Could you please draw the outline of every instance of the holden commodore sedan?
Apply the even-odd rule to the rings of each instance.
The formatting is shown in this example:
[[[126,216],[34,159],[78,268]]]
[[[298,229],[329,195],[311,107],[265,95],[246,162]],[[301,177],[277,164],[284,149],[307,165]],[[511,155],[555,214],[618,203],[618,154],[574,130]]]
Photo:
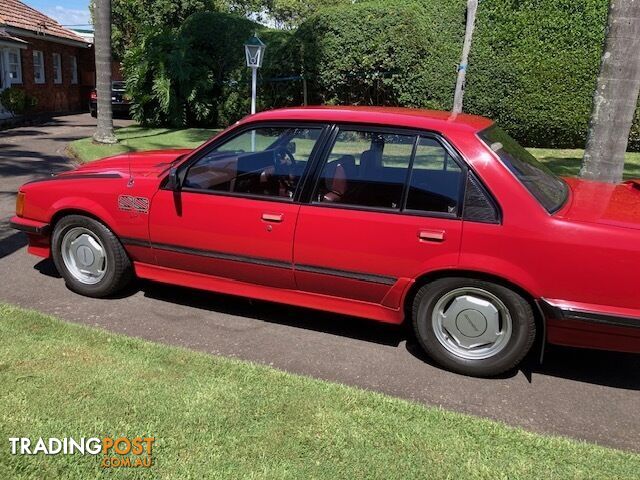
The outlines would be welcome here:
[[[109,297],[136,277],[171,284],[335,312],[396,324],[411,322],[420,346],[438,363],[454,372],[487,377],[516,367],[536,342],[640,353],[640,183],[636,181],[613,185],[556,177],[496,125],[484,117],[408,109],[311,107],[268,111],[244,119],[194,150],[164,150],[114,156],[20,187],[13,227],[29,234],[29,253],[52,259],[70,289],[86,296]]]

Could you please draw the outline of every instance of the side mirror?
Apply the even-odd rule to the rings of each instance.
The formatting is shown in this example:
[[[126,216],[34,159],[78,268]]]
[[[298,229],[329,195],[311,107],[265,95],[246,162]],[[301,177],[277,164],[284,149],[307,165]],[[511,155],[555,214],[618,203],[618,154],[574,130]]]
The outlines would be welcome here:
[[[177,168],[173,167],[174,168],[171,168],[169,173],[167,182],[166,184],[166,188],[173,191],[179,191],[180,189],[180,181],[179,177],[177,173]]]

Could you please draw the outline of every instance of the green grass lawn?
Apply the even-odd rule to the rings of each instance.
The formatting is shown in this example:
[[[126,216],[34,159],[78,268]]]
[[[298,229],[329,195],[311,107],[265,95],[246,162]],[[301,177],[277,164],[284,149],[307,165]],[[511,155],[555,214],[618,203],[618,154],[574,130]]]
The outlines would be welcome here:
[[[494,422],[423,406],[379,394],[284,373],[271,368],[160,345],[71,324],[38,313],[0,304],[0,478],[91,478],[114,473],[119,478],[143,478],[359,479],[464,479],[639,478],[640,456],[571,440],[530,433]],[[102,472],[99,456],[10,456],[8,437],[25,436],[32,438],[110,436],[155,436],[152,468]]]
[[[584,150],[580,149],[557,149],[535,148],[527,148],[532,154],[557,174],[563,176],[577,176],[580,169]],[[627,152],[625,159],[625,167],[624,174],[625,178],[640,178],[640,152]]]
[[[82,163],[124,152],[168,148],[194,148],[210,138],[220,131],[219,129],[199,129],[195,128],[178,130],[162,128],[149,129],[137,126],[133,126],[116,129],[116,135],[120,142],[115,145],[99,145],[94,143],[90,137],[69,143],[68,151],[75,159]],[[579,149],[556,149],[528,148],[531,153],[551,168],[556,174],[564,176],[574,176],[578,174],[582,160],[583,150]],[[625,178],[640,178],[640,151],[626,154]]]
[[[69,153],[77,160],[82,163],[126,152],[170,148],[194,148],[218,133],[221,129],[200,129],[196,128],[184,129],[150,128],[145,128],[138,126],[132,126],[115,129],[115,133],[120,143],[112,145],[101,145],[93,142],[92,138],[85,138],[71,142],[68,147]]]

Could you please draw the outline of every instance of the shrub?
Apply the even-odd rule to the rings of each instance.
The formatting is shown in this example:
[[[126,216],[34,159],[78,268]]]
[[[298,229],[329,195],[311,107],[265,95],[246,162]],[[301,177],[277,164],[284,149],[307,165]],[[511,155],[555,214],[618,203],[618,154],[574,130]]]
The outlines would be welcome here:
[[[138,122],[148,125],[167,125],[175,127],[190,125],[217,125],[220,110],[225,104],[225,96],[230,95],[229,88],[233,82],[233,74],[244,62],[243,43],[257,27],[255,23],[241,17],[224,13],[205,12],[191,15],[178,31],[163,31],[150,33],[125,55],[124,66],[128,89],[132,99],[132,115]]]
[[[13,86],[7,89],[6,89],[0,93],[0,102],[4,108],[14,115],[18,114],[19,115],[26,113],[37,105],[37,99],[27,94],[23,89]]]

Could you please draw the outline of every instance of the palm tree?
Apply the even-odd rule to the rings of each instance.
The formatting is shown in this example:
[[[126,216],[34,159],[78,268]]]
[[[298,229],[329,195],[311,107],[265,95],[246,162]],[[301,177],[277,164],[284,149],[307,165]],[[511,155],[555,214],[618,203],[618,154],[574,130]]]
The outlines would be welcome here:
[[[640,0],[610,0],[606,38],[601,60],[599,76],[593,98],[593,104],[582,168],[580,174],[583,178],[613,183],[621,182],[624,168],[624,157],[640,89]]]
[[[97,103],[97,128],[93,137],[96,142],[112,144],[117,142],[113,128],[113,122],[111,98],[112,93],[111,78],[111,0],[95,0],[94,6],[95,36],[95,53],[96,75]]]

